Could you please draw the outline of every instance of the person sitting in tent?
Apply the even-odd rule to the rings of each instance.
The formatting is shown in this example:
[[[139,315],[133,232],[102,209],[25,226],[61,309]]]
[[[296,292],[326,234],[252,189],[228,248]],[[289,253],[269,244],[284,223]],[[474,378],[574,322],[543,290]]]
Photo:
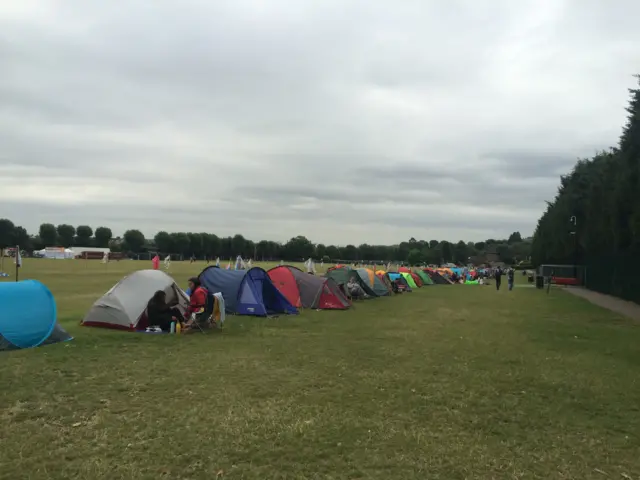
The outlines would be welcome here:
[[[349,279],[347,286],[347,290],[351,298],[356,299],[363,299],[367,296],[361,286],[357,283],[353,277]]]
[[[148,324],[151,326],[158,326],[164,331],[170,331],[172,321],[182,323],[184,319],[179,309],[171,306],[166,303],[166,292],[158,289],[148,303],[147,308],[147,312]]]
[[[199,318],[198,315],[204,312],[206,306],[208,293],[204,287],[202,287],[198,278],[193,277],[188,280],[190,296],[190,302],[185,315],[187,321],[185,325],[187,329],[194,327],[195,322],[201,323],[204,319]]]

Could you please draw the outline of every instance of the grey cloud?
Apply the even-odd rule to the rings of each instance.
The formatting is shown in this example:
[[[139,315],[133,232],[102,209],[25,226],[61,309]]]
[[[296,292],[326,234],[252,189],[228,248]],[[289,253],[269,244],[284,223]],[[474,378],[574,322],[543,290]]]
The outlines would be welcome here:
[[[509,183],[497,183],[488,181],[482,182],[459,183],[453,186],[436,182],[422,185],[412,185],[412,189],[406,189],[406,182],[395,182],[371,184],[361,183],[356,186],[341,184],[335,187],[274,185],[269,187],[256,187],[243,193],[246,197],[257,199],[282,207],[304,204],[323,204],[330,207],[330,211],[341,210],[365,205],[373,210],[382,205],[393,205],[398,207],[398,213],[411,207],[420,208],[432,208],[444,211],[462,205],[496,207],[502,207],[510,209],[526,209],[533,205],[542,208],[545,203],[540,200],[541,190],[552,197],[556,187],[554,183],[528,185],[524,182],[519,184]],[[377,220],[374,212],[370,221]],[[492,216],[488,213],[487,220]]]
[[[444,162],[438,165],[423,165],[389,162],[388,166],[375,166],[363,169],[362,173],[367,179],[382,181],[392,188],[396,187],[400,188],[411,185],[424,187],[431,184],[448,181],[459,182],[476,174],[481,168],[476,165],[469,165],[466,169],[463,165],[457,166]]]
[[[322,203],[371,204],[375,205],[379,203],[392,202],[400,203],[405,202],[417,203],[438,197],[438,193],[422,192],[406,192],[400,189],[386,188],[376,185],[359,184],[357,187],[353,186],[341,185],[335,188],[331,188],[278,185],[271,187],[255,187],[245,193],[249,198],[260,199],[266,199],[282,206],[296,205],[298,203],[311,202]]]
[[[405,227],[409,222],[417,230],[427,231],[434,228],[442,228],[461,231],[467,230],[484,231],[489,235],[485,239],[491,236],[491,232],[513,230],[511,231],[523,230],[529,222],[525,217],[521,220],[509,218],[510,219],[496,218],[479,218],[473,215],[447,215],[446,213],[439,215],[411,216],[399,214],[401,215],[389,215],[380,219],[381,224],[396,227]],[[466,240],[463,235],[459,237],[451,236],[451,240]]]
[[[579,157],[578,156],[562,152],[526,151],[510,150],[512,151],[498,151],[485,154],[482,158],[488,162],[494,162],[493,168],[500,171],[504,175],[509,177],[524,178],[552,178],[557,181],[560,175],[564,175],[570,171],[576,163]]]
[[[475,240],[506,235],[515,229],[530,235],[547,199],[554,197],[559,176],[569,171],[576,159],[615,143],[625,116],[623,111],[640,36],[631,19],[640,5],[628,0],[609,5],[595,0],[531,3],[502,0],[491,3],[375,0],[367,3],[333,0],[313,4],[281,0],[271,2],[131,1],[124,10],[117,2],[44,0],[33,6],[9,1],[0,7],[0,174],[11,184],[0,192],[3,214],[33,230],[42,221],[107,224],[117,233],[138,226],[149,236],[162,229],[209,230],[224,235],[242,232],[250,238],[286,239],[299,233],[326,243],[397,242],[408,236]],[[615,24],[615,37],[606,26]]]

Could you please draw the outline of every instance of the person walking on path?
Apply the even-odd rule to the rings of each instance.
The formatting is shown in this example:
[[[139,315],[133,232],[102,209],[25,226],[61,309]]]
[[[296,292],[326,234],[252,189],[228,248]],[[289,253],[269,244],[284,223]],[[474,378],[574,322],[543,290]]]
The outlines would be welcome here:
[[[500,291],[501,282],[501,278],[503,273],[500,267],[497,267],[494,274],[496,285],[496,290]]]
[[[513,289],[514,285],[515,275],[515,271],[513,267],[512,267],[507,271],[508,287],[509,292]]]

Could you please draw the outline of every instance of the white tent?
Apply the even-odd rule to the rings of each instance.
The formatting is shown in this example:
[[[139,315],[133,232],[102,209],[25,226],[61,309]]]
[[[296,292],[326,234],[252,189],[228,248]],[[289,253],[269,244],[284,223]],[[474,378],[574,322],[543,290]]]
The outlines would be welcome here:
[[[71,249],[59,247],[48,247],[44,249],[36,252],[35,251],[36,256],[45,258],[54,259],[71,259],[75,258],[74,252]]]
[[[114,286],[102,297],[94,303],[82,322],[83,325],[132,330],[145,327],[147,325],[139,325],[149,301],[156,291],[161,290],[165,291],[167,304],[176,304],[177,308],[184,312],[189,303],[189,299],[185,292],[181,290],[172,278],[161,270],[141,270],[133,273],[123,279]]]

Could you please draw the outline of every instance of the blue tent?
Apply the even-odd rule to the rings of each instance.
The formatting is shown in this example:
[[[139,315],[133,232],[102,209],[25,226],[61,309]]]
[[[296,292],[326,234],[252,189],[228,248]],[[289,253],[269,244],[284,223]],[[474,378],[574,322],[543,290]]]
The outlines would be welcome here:
[[[227,312],[244,315],[264,316],[277,313],[298,314],[297,310],[272,283],[266,271],[259,267],[255,267],[248,270],[227,270],[212,266],[205,269],[199,276],[200,283],[211,293],[222,292]]]
[[[35,280],[27,280],[19,282],[6,282],[0,283],[0,351],[27,348],[70,340],[71,338],[66,331],[57,324],[57,308],[53,295],[45,285]]]

